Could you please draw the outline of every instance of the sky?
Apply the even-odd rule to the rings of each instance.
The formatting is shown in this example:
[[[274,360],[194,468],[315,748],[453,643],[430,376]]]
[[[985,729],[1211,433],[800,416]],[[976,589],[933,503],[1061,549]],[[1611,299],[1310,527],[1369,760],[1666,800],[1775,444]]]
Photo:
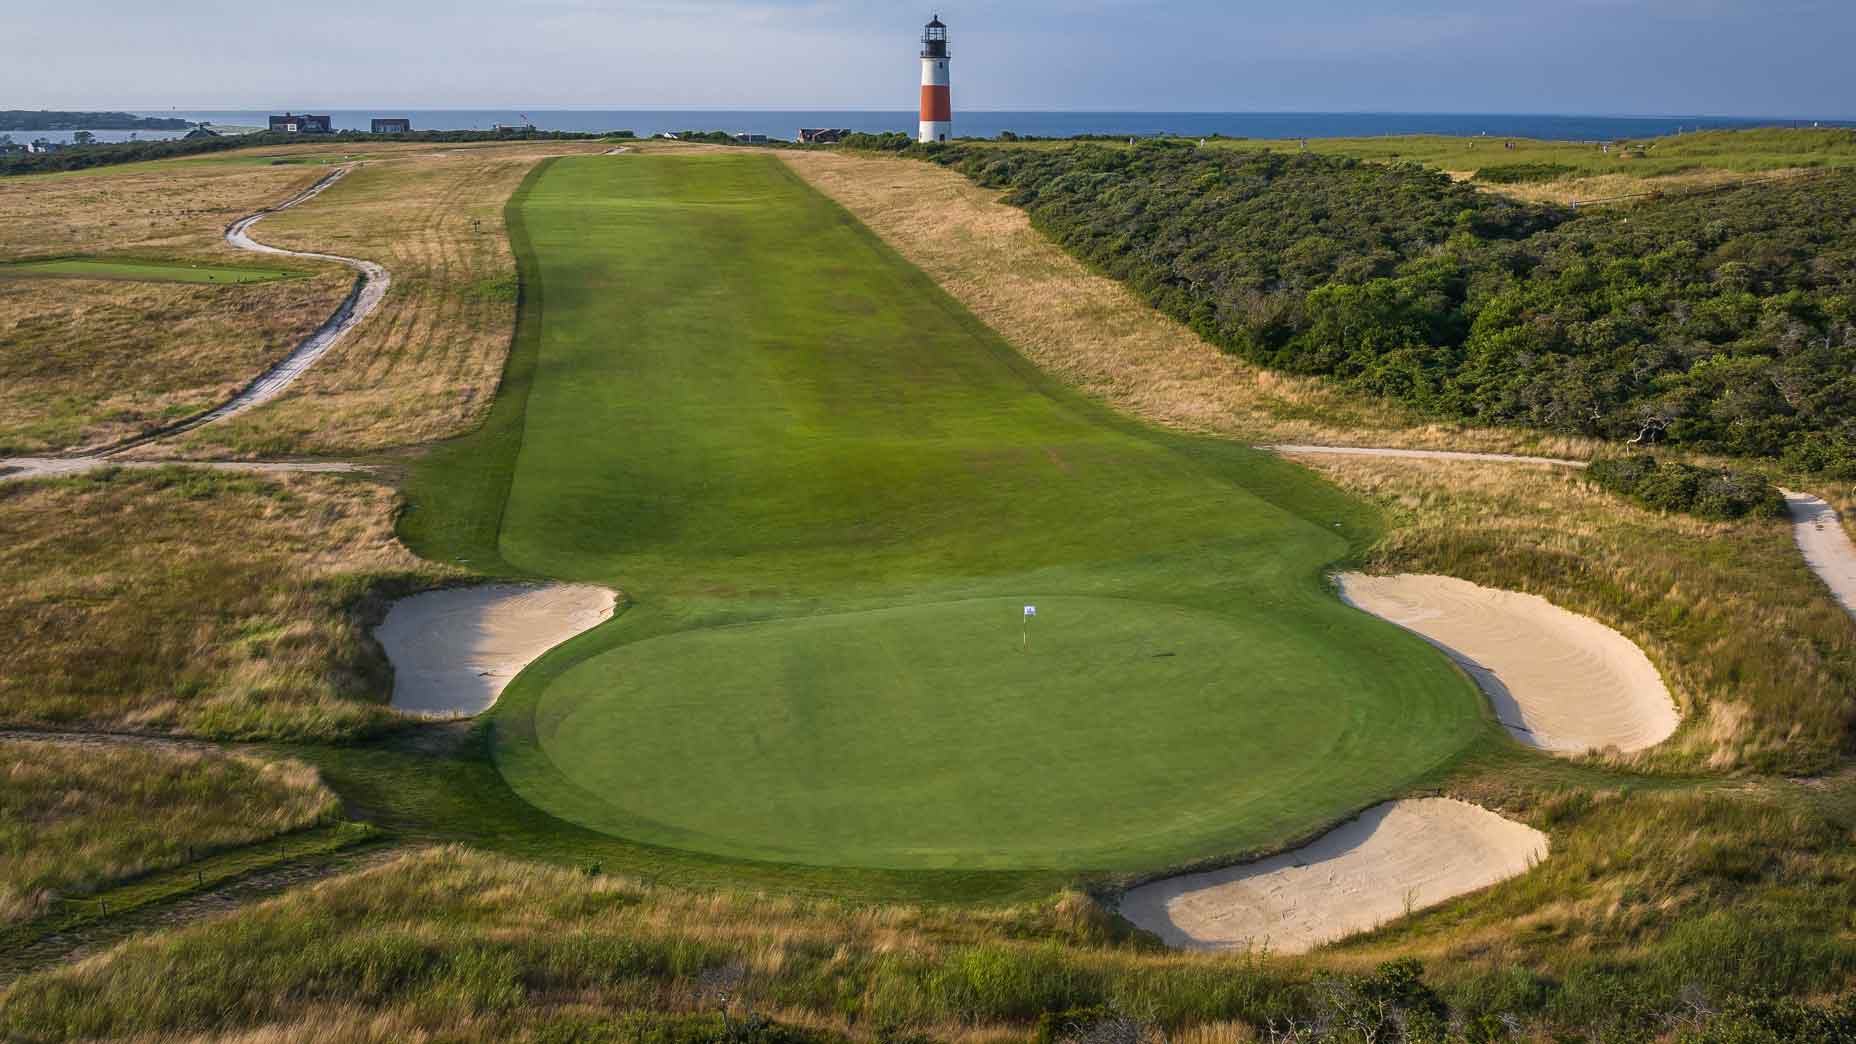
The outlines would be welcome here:
[[[937,11],[950,26],[956,106],[994,110],[1540,113],[1846,118],[1856,117],[1856,4],[1846,0],[1376,0],[1071,0],[951,1]],[[934,2],[823,0],[327,0],[295,4],[256,0],[24,0],[5,16],[9,46],[0,66],[0,108],[106,109],[587,108],[913,109],[918,98],[917,40]]]

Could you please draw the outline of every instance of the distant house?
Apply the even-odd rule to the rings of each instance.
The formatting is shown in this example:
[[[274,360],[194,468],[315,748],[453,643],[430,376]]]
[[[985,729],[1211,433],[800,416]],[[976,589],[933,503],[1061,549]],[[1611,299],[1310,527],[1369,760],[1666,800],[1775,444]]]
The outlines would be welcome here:
[[[189,131],[183,138],[185,140],[194,140],[208,138],[215,138],[220,136],[217,132],[202,124]]]
[[[269,130],[274,133],[307,134],[327,134],[333,132],[331,115],[300,115],[287,113],[281,116],[274,115],[269,118]]]
[[[371,132],[377,134],[399,134],[410,133],[412,129],[409,118],[374,118],[371,122]]]
[[[768,143],[768,136],[764,134],[746,133],[745,132],[734,135],[735,141],[742,144],[759,145],[763,145]]]
[[[533,133],[536,129],[532,123],[524,124],[508,124],[498,123],[493,126],[493,130],[498,133]]]
[[[57,143],[41,138],[31,142],[24,148],[28,153],[37,154],[45,154],[60,151],[68,147],[64,144]]]
[[[802,128],[799,132],[798,142],[802,144],[838,144],[848,135],[852,133],[850,129],[826,128]]]

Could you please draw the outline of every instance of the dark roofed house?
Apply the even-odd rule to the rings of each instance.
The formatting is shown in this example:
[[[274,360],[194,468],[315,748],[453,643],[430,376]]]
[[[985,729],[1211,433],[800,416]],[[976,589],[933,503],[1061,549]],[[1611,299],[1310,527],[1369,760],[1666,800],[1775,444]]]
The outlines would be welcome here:
[[[841,142],[844,137],[852,133],[849,129],[833,128],[802,128],[799,132],[798,141],[802,144],[836,144]]]
[[[372,133],[379,134],[397,134],[410,133],[412,129],[409,118],[374,118],[371,122]]]
[[[328,134],[332,132],[332,117],[328,115],[299,115],[287,113],[281,116],[274,115],[269,118],[269,130],[274,133]]]

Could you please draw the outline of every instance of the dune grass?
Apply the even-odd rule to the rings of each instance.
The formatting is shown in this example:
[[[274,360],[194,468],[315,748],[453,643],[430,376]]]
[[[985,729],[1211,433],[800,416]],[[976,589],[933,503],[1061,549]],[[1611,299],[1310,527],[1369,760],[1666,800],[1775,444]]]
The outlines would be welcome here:
[[[250,380],[283,358],[330,315],[353,284],[351,275],[331,273],[251,285],[219,286],[197,283],[0,278],[0,456],[53,452],[106,444],[203,411],[229,399]]]
[[[532,246],[541,327],[517,350],[537,357],[521,409],[521,438],[493,546],[446,520],[482,518],[486,505],[464,492],[504,459],[466,439],[415,476],[406,530],[423,553],[621,588],[633,602],[620,620],[572,642],[520,677],[494,711],[497,761],[517,792],[562,819],[627,838],[730,857],[893,868],[1152,868],[1279,843],[1390,794],[1493,736],[1475,690],[1428,646],[1343,607],[1322,575],[1372,530],[1375,521],[1292,467],[1232,443],[1163,434],[1116,418],[1049,381],[849,217],[765,155],[603,157],[554,161],[518,199],[519,232]],[[1042,602],[1040,644],[1021,652],[1018,607]],[[713,665],[758,664],[721,687]],[[640,714],[647,690],[678,703]]]
[[[1528,813],[1564,839],[1541,869],[1339,949],[1296,958],[1170,952],[1132,935],[1087,896],[1071,893],[1003,910],[875,905],[736,892],[693,892],[437,847],[236,913],[227,919],[132,941],[95,961],[29,976],[0,993],[0,1035],[23,1041],[271,1033],[267,1038],[367,1039],[630,1039],[651,1020],[727,1011],[737,1025],[755,1015],[858,1040],[929,1039],[978,1042],[1028,1038],[1042,1014],[1098,1005],[1184,1041],[1236,1041],[1332,1012],[1333,988],[1393,957],[1420,957],[1457,1024],[1520,1029],[1524,1039],[1654,1040],[1677,1017],[1748,994],[1833,995],[1856,975],[1856,949],[1848,940],[1852,864],[1838,826],[1794,792],[1744,800],[1719,794],[1545,795]]]
[[[294,761],[275,761],[203,751],[105,744],[0,739],[0,925],[40,915],[58,898],[92,894],[114,882],[195,860],[216,849],[246,844],[303,827],[337,811],[338,803],[310,767]]]
[[[66,480],[0,483],[0,629],[11,637],[0,654],[0,723],[121,728],[217,737],[343,737],[375,731],[395,719],[385,706],[388,682],[384,659],[364,629],[384,611],[384,598],[434,584],[452,571],[419,562],[398,545],[389,529],[393,496],[371,482],[324,476],[253,477],[176,468],[147,471],[104,471]]]

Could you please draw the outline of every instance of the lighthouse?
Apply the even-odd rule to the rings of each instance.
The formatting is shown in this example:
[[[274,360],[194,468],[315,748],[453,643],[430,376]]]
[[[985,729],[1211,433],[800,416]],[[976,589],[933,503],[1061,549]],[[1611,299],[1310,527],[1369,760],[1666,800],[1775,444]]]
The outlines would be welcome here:
[[[922,39],[921,61],[922,67],[919,142],[946,142],[951,138],[952,121],[947,28],[936,15],[925,27]]]

